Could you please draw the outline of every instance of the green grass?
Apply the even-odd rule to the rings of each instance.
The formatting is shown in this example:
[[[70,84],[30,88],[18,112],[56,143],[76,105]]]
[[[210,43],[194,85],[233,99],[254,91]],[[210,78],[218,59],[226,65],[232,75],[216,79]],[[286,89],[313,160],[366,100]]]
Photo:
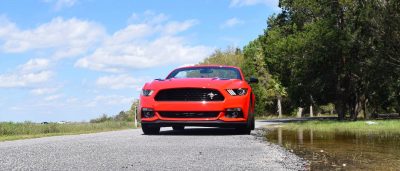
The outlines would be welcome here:
[[[275,114],[276,115],[261,115],[255,116],[255,119],[260,120],[266,120],[279,119],[296,118],[296,116],[285,114],[283,114],[281,118],[277,117],[279,116]],[[314,114],[314,117],[337,117],[337,114]],[[306,117],[309,117],[307,113]]]
[[[51,136],[80,134],[101,132],[134,128],[133,122],[126,122],[108,121],[110,122],[96,123],[76,123],[58,124],[54,123],[48,124],[40,124],[27,122],[23,123],[19,123],[7,122],[0,123],[0,141],[4,141],[22,139],[44,137]]]
[[[302,129],[325,132],[331,132],[333,131],[338,132],[361,133],[377,133],[375,134],[383,133],[387,133],[400,134],[400,120],[374,120],[370,121],[354,121],[356,122],[350,121],[309,121],[297,123],[293,123],[283,124],[282,127],[293,130]],[[369,124],[366,122],[373,122],[377,124]]]
[[[280,118],[279,117],[278,115],[261,115],[259,116],[255,116],[255,119],[258,120],[266,120],[277,119],[289,118],[293,118],[293,116],[284,115]]]

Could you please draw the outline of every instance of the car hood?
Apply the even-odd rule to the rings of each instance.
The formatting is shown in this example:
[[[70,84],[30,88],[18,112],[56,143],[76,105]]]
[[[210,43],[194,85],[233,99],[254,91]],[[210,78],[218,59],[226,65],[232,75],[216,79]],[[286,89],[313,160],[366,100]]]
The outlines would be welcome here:
[[[219,89],[240,88],[246,88],[248,87],[247,82],[241,80],[233,79],[228,80],[224,79],[210,78],[187,78],[183,79],[177,79],[155,80],[145,84],[144,89],[150,89],[157,90],[161,89],[180,88],[206,88]]]

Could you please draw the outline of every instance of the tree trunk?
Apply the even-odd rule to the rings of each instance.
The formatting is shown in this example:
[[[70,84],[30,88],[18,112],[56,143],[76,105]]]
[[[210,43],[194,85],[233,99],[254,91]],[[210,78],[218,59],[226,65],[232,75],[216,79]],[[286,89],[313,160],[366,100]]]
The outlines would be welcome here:
[[[371,117],[369,113],[368,112],[367,107],[368,99],[364,99],[363,103],[363,107],[362,105],[365,119],[370,119]]]
[[[301,118],[302,117],[303,109],[304,108],[299,107],[298,110],[297,114],[297,118]]]
[[[368,116],[366,110],[366,99],[365,94],[361,96],[360,103],[362,104],[360,104],[362,109],[361,109],[363,113],[364,119],[365,120],[369,119],[368,118]]]
[[[336,110],[338,113],[338,119],[341,120],[345,119],[346,105],[346,100],[345,96],[346,88],[347,88],[345,82],[345,73],[346,58],[340,45],[339,45],[335,47],[334,46],[336,54],[335,58],[336,62],[336,98],[335,102]],[[336,35],[336,41],[339,42],[342,40],[342,32],[344,29],[344,25],[343,12],[340,6],[339,0],[333,0],[331,4],[331,9],[333,13],[336,13],[334,26],[337,30]]]
[[[281,102],[281,98],[279,95],[277,101],[277,106],[278,110],[279,118],[282,118],[282,109]]]
[[[337,101],[335,105],[337,113],[338,113],[338,119],[340,120],[344,120],[345,118],[345,110],[346,112],[345,106],[340,98],[340,95],[337,96],[339,96],[339,100],[338,98]]]
[[[313,104],[315,104],[315,102],[312,95],[310,93],[310,99],[311,105],[310,103],[309,111],[310,117],[314,117],[313,108]]]
[[[350,96],[349,101],[349,111],[351,120],[356,121],[357,119],[358,111],[358,107],[359,99],[357,93],[354,93],[354,94]]]

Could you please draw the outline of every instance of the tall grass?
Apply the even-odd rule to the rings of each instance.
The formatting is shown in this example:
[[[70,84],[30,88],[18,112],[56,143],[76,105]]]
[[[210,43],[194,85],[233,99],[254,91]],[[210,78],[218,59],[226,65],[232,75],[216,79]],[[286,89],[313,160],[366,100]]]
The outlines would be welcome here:
[[[317,131],[331,132],[334,131],[339,132],[362,133],[391,133],[400,134],[400,120],[373,120],[371,121],[354,121],[356,122],[350,121],[309,121],[297,123],[292,123],[284,124],[283,127],[289,129],[293,129],[293,130],[301,128],[301,129],[305,129]]]
[[[90,133],[106,131],[119,130],[123,129],[134,128],[133,122],[128,122],[120,121],[122,122],[112,121],[97,123],[76,123],[58,124],[54,123],[46,124],[40,124],[28,122],[20,123],[6,122],[0,123],[0,141],[26,138],[30,138],[48,136],[58,135],[75,134]]]

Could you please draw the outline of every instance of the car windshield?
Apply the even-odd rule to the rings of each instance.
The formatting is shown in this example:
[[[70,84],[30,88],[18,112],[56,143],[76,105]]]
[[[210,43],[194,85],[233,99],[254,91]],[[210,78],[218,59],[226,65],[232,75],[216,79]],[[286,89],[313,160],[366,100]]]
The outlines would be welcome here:
[[[242,79],[241,75],[238,69],[234,68],[226,67],[194,67],[192,68],[183,68],[175,70],[167,77],[167,79],[176,78],[210,78],[229,79]]]

